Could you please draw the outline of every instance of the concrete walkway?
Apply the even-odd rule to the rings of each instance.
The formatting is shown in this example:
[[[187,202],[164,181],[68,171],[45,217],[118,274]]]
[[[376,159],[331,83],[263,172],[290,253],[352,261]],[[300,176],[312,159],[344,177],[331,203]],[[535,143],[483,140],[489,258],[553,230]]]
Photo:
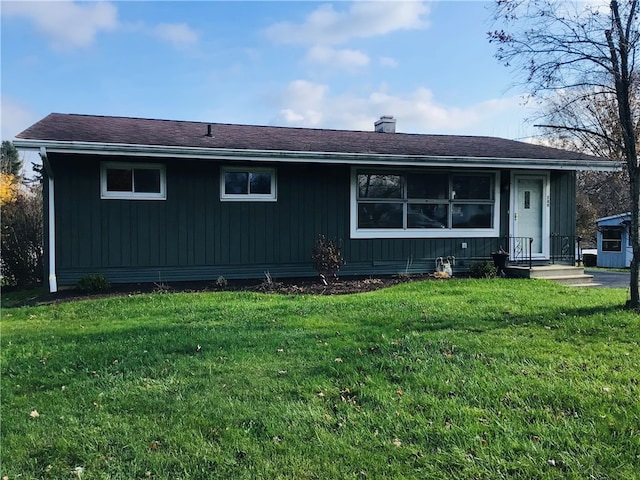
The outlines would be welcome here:
[[[589,275],[593,275],[593,281],[598,287],[613,288],[629,288],[630,278],[630,273],[626,272],[608,272],[600,270],[593,270],[586,268],[585,273]]]

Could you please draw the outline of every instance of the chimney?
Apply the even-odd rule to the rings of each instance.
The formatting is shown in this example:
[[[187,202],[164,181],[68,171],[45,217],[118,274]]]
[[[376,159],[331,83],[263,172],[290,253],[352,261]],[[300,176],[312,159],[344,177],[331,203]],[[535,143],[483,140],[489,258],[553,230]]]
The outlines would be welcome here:
[[[375,132],[388,133],[395,133],[396,119],[392,116],[388,115],[382,115],[379,120],[374,123],[375,128]]]

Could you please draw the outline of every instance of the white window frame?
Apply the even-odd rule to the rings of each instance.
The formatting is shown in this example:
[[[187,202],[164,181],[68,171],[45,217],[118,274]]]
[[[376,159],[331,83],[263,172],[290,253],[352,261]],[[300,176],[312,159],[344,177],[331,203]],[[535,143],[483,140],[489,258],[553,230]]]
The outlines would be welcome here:
[[[458,174],[487,174],[494,175],[494,207],[492,228],[482,228],[466,229],[458,228],[426,229],[415,228],[399,229],[368,229],[358,228],[358,194],[357,175],[362,172],[401,175],[409,175],[416,172],[424,173],[425,171],[399,169],[392,172],[388,169],[352,167],[351,171],[350,200],[350,238],[357,239],[418,238],[447,238],[466,237],[470,238],[489,237],[498,237],[500,221],[500,171],[488,170],[437,169],[437,173]],[[448,204],[454,202],[447,199]]]
[[[277,201],[277,189],[276,168],[270,167],[253,167],[231,166],[222,166],[220,170],[220,201],[254,201],[273,202]],[[271,178],[271,193],[267,194],[255,194],[251,193],[241,194],[227,194],[225,190],[225,174],[233,172],[260,173],[268,173]]]
[[[166,170],[164,164],[137,163],[129,162],[101,162],[101,199],[115,199],[138,200],[166,200]],[[159,170],[160,174],[160,192],[110,191],[107,188],[107,169],[155,170]]]
[[[601,238],[601,246],[602,252],[609,254],[622,254],[624,251],[623,245],[624,239],[624,230],[619,227],[602,227]],[[619,242],[620,248],[616,250],[604,249],[605,242]],[[605,237],[606,233],[612,232],[613,231],[619,231],[620,235],[620,239],[609,237]]]

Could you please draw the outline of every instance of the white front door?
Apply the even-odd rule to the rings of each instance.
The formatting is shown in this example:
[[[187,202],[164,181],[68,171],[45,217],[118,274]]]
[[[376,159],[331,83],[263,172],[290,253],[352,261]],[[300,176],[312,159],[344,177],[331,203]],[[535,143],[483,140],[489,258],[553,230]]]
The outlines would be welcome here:
[[[547,176],[527,175],[514,175],[514,189],[512,197],[512,236],[516,238],[511,249],[518,248],[520,252],[510,252],[512,258],[521,257],[523,253],[528,254],[528,238],[534,239],[531,245],[532,258],[549,258],[549,234],[548,230],[549,220],[549,205],[548,180]]]

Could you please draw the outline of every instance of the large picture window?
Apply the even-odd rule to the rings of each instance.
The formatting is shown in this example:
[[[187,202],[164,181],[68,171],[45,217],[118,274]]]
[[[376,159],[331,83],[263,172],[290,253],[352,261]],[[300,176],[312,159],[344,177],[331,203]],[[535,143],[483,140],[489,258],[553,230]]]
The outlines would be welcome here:
[[[275,169],[271,168],[249,168],[223,167],[221,173],[221,200],[232,201],[245,201],[249,200],[268,201],[275,201],[277,197],[276,194],[276,180]]]
[[[450,235],[497,235],[496,203],[499,192],[497,188],[497,174],[492,172],[453,173],[444,171],[392,173],[373,170],[369,171],[358,169],[353,172],[352,205],[352,238],[439,237]]]
[[[602,230],[602,252],[622,252],[622,229],[618,228],[606,228]]]
[[[151,200],[161,200],[166,199],[166,178],[164,165],[154,164],[138,164],[114,162],[106,162],[101,164],[101,199],[128,199]]]

